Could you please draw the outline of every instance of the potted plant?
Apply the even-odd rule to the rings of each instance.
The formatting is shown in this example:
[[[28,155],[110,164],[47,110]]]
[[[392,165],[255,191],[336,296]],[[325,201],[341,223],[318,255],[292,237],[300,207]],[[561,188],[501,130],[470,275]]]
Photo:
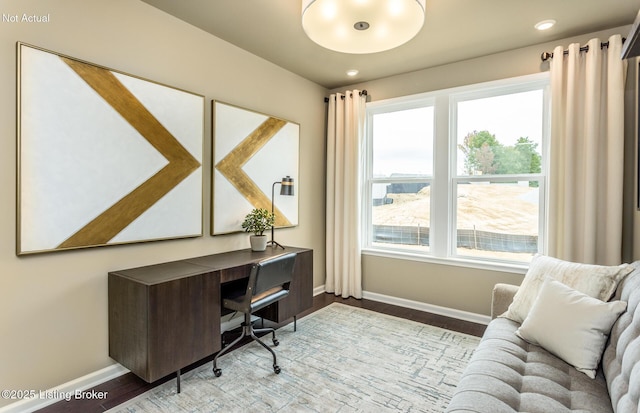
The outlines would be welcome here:
[[[264,231],[270,229],[274,224],[275,220],[275,216],[267,210],[262,208],[256,208],[246,215],[244,220],[241,225],[245,232],[250,232],[254,234],[250,236],[251,247],[253,251],[266,251],[267,237],[264,233]]]

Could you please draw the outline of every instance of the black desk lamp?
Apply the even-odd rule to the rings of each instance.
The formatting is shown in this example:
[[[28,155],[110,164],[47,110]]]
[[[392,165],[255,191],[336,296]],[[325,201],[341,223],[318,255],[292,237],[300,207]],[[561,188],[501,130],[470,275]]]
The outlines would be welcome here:
[[[276,183],[281,185],[280,195],[289,196],[294,196],[294,179],[289,176],[285,176],[281,181],[277,181],[272,184],[271,211],[274,215],[274,205],[275,187]],[[286,248],[274,240],[274,225],[272,225],[271,230],[271,239],[268,243],[268,245],[272,245],[275,247],[280,247],[284,249]]]

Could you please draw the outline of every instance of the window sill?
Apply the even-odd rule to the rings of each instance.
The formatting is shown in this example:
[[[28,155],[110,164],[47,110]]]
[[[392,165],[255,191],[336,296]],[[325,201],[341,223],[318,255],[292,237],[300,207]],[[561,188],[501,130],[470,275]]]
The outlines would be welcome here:
[[[366,255],[389,258],[429,263],[452,266],[512,273],[520,274],[524,275],[527,271],[528,267],[528,263],[521,263],[489,261],[482,261],[470,259],[458,258],[448,258],[436,257],[429,255],[413,253],[406,251],[396,251],[374,248],[366,248],[362,250],[362,254]]]

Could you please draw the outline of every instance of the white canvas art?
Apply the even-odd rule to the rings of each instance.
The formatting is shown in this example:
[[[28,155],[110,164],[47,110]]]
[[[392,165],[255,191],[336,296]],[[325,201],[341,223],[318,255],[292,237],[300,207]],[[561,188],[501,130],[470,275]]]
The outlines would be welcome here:
[[[202,235],[202,166],[204,109],[204,97],[148,81],[24,44],[19,44],[18,189],[18,219],[17,254],[21,254]]]
[[[265,208],[271,212],[272,190],[275,190],[273,199],[276,218],[276,227],[294,226],[298,224],[298,203],[297,186],[298,178],[299,128],[298,124],[217,101],[213,101],[214,136],[213,155],[212,223],[211,228],[212,235],[242,231],[241,225],[246,214],[254,208]],[[293,179],[295,188],[293,196],[280,196],[280,184],[273,186],[274,182],[280,182],[286,175]]]

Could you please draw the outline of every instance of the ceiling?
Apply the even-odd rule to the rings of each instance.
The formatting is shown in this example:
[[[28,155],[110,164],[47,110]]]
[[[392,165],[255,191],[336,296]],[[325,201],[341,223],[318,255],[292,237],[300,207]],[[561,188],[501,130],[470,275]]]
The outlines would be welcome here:
[[[329,89],[518,48],[625,25],[633,23],[640,6],[640,0],[426,0],[426,15],[424,27],[419,34],[407,43],[393,50],[371,54],[355,55],[331,51],[312,42],[305,34],[301,26],[301,0],[142,0],[149,4],[235,45]],[[534,30],[534,23],[552,18],[558,22],[552,29],[542,32]],[[358,69],[360,73],[353,78],[345,75],[348,69]]]

